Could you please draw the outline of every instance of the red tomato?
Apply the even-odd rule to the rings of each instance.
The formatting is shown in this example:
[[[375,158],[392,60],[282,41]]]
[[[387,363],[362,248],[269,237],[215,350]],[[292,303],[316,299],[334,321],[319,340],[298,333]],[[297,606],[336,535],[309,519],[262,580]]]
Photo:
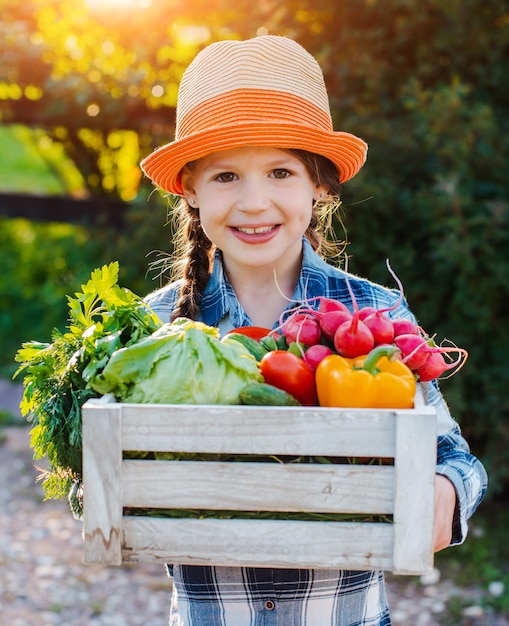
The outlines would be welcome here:
[[[303,406],[314,406],[318,404],[315,377],[311,368],[298,356],[290,352],[283,350],[275,350],[269,352],[263,356],[259,364],[262,375],[267,383],[285,391],[295,397]]]
[[[268,336],[272,331],[266,328],[254,326],[244,326],[237,328],[233,329],[225,334],[235,333],[239,333],[245,335],[254,339],[258,341],[262,338]]]

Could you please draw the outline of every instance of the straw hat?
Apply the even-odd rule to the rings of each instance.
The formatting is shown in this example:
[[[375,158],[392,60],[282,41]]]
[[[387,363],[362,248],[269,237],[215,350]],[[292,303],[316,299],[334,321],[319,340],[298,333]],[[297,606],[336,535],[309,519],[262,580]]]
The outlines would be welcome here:
[[[156,185],[173,194],[182,195],[180,173],[185,164],[211,153],[241,146],[264,146],[302,149],[327,157],[337,166],[341,183],[352,178],[366,161],[367,144],[353,134],[333,130],[328,98],[322,71],[316,60],[301,46],[290,38],[268,35],[242,41],[227,40],[213,43],[199,53],[184,73],[178,93],[175,140],[157,149],[140,163],[143,171]]]

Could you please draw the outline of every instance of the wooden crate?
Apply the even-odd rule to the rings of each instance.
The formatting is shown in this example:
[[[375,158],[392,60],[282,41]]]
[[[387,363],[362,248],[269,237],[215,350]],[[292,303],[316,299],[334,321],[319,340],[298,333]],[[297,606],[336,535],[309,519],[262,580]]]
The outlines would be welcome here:
[[[83,408],[84,538],[86,562],[118,565],[124,562],[162,562],[188,564],[294,568],[380,569],[412,575],[428,572],[433,566],[432,537],[436,443],[436,412],[417,397],[414,410],[392,410],[271,407],[116,404],[105,399],[88,401]],[[125,508],[142,508],[336,512],[356,514],[381,514],[393,517],[391,522],[162,518],[124,515]],[[385,457],[394,463],[381,465],[271,463],[151,460],[123,460],[123,451],[133,450],[213,453],[350,457]]]

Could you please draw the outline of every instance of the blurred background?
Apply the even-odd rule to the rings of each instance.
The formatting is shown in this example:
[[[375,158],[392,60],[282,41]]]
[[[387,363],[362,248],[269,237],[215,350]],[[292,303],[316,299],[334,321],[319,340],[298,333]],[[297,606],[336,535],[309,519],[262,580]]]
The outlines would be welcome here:
[[[440,385],[474,453],[484,462],[490,477],[489,495],[472,521],[472,531],[465,545],[438,554],[435,585],[451,584],[465,593],[451,593],[434,612],[435,622],[401,621],[410,624],[505,624],[509,616],[509,549],[507,540],[509,471],[509,316],[504,311],[509,299],[509,4],[508,0],[321,0],[259,0],[83,0],[0,0],[0,381],[0,421],[5,431],[21,422],[8,396],[19,389],[10,381],[16,369],[14,354],[25,340],[49,341],[53,327],[64,331],[67,321],[67,294],[73,294],[96,267],[117,259],[120,264],[120,283],[142,296],[165,282],[157,261],[172,251],[172,230],[167,218],[169,201],[143,179],[138,164],[145,155],[173,137],[177,88],[184,69],[200,49],[215,40],[271,34],[292,36],[316,57],[324,70],[336,129],[353,132],[369,142],[368,162],[360,173],[343,187],[343,217],[348,235],[349,270],[394,287],[386,267],[386,258],[403,283],[406,295],[423,328],[468,350],[470,358],[461,373]],[[84,623],[101,623],[99,609],[95,618]]]

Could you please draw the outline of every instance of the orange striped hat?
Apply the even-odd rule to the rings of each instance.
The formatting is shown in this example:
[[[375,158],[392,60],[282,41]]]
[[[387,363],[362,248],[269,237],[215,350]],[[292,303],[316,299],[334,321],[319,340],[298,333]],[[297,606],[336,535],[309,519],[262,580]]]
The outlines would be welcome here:
[[[183,195],[180,176],[185,164],[214,152],[242,146],[262,146],[301,149],[327,157],[337,166],[341,183],[350,179],[360,170],[366,159],[367,147],[365,142],[353,134],[333,131],[328,97],[321,69],[316,60],[301,46],[290,38],[268,35],[242,41],[226,40],[213,43],[199,53],[186,70],[179,86],[175,140],[157,149],[141,162],[142,170],[156,185],[173,194]]]

